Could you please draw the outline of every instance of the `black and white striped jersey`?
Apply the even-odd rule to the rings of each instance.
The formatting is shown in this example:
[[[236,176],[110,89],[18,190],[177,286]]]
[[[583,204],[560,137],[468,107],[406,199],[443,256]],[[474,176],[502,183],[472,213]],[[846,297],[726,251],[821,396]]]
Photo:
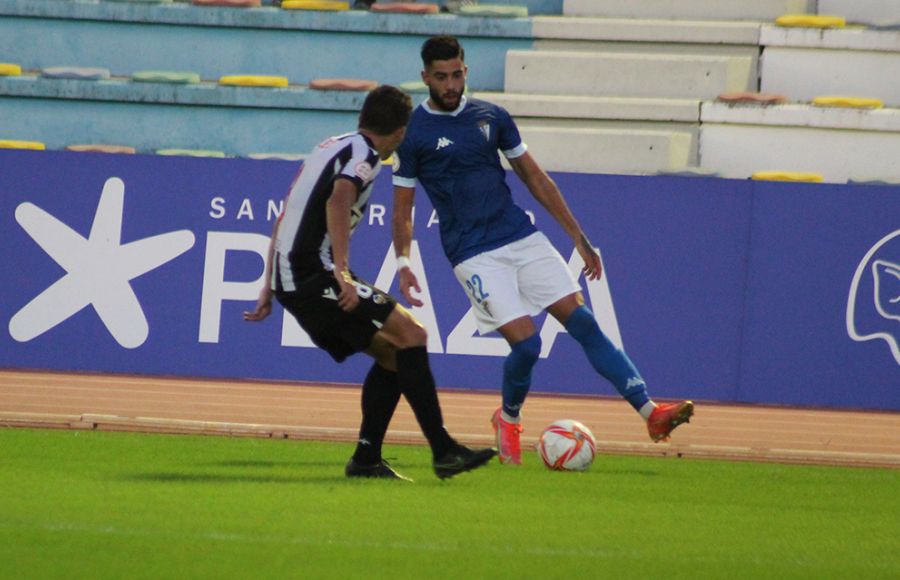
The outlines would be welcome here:
[[[363,216],[371,193],[372,185],[381,168],[379,156],[370,140],[358,131],[330,138],[320,144],[305,161],[288,195],[280,221],[275,242],[272,288],[281,291],[294,292],[301,281],[315,274],[334,269],[331,241],[327,232],[326,203],[332,194],[335,178],[347,178],[355,184],[360,194],[351,208],[351,235]]]

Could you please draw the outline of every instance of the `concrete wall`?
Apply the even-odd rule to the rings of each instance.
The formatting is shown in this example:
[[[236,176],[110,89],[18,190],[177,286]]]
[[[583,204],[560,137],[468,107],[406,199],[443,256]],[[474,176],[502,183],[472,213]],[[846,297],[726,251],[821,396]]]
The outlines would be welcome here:
[[[768,107],[750,106],[732,106],[720,103],[704,103],[701,110],[700,147],[701,166],[728,177],[747,178],[757,171],[790,171],[819,173],[829,182],[841,183],[851,179],[855,180],[900,178],[900,109],[875,110],[834,109],[797,105]]]
[[[818,13],[823,14],[843,16],[850,22],[869,23],[887,22],[900,23],[900,3],[889,0],[818,0]]]

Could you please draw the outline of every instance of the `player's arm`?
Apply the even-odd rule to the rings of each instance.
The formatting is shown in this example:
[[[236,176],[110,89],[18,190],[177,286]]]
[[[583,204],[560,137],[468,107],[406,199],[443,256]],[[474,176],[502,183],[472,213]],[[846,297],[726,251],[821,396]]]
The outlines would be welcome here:
[[[399,289],[410,306],[422,307],[423,302],[412,295],[411,289],[415,289],[417,293],[421,291],[415,275],[411,270],[409,262],[413,232],[413,208],[415,192],[415,188],[394,185],[394,199],[392,213],[392,237],[398,264]]]
[[[263,286],[259,294],[255,308],[252,312],[248,311],[243,311],[243,319],[246,321],[256,322],[264,320],[268,317],[271,312],[272,306],[272,293],[271,284],[275,244],[279,227],[283,214],[275,221],[267,253]]]
[[[572,213],[555,182],[537,163],[527,150],[522,155],[508,160],[519,178],[523,181],[531,193],[561,226],[564,230],[573,240],[577,249],[585,264],[583,271],[586,277],[590,280],[599,279],[602,273],[602,268],[599,256],[583,231],[580,225]]]
[[[356,202],[358,195],[357,185],[349,179],[338,177],[334,182],[332,193],[326,204],[326,219],[328,235],[331,242],[334,267],[334,275],[341,289],[338,298],[338,305],[345,311],[352,311],[358,304],[359,298],[349,272],[349,244],[351,228],[351,207]]]

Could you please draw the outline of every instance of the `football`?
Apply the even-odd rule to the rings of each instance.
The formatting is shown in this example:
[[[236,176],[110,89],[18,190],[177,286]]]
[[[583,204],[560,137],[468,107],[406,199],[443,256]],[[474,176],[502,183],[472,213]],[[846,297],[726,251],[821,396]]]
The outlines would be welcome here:
[[[594,459],[596,450],[596,443],[592,432],[584,425],[578,421],[570,419],[556,420],[544,429],[537,444],[537,450],[545,466],[551,470],[566,471],[584,471],[589,468]]]

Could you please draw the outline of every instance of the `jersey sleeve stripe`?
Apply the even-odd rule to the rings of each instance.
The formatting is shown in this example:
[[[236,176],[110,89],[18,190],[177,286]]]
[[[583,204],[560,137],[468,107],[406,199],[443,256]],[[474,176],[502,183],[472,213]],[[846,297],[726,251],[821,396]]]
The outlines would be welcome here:
[[[507,159],[513,159],[522,156],[527,150],[527,145],[523,142],[516,147],[512,149],[503,151],[503,153]]]
[[[415,178],[408,178],[395,175],[392,178],[392,182],[394,186],[413,188],[415,188],[417,181]]]

